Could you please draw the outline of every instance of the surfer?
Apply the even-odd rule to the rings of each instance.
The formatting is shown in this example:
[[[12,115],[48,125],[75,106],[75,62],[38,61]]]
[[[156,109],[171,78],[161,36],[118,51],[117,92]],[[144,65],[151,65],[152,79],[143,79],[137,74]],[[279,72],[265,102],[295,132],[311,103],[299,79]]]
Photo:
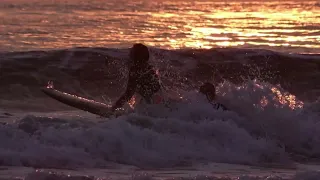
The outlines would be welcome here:
[[[152,66],[149,63],[149,51],[147,47],[140,43],[136,43],[138,44],[134,44],[130,51],[129,55],[131,60],[129,64],[129,76],[127,85],[126,90],[123,95],[119,98],[113,106],[112,105],[111,111],[115,111],[116,109],[120,108],[127,102],[131,99],[135,92],[141,95],[147,103],[151,103],[153,95],[159,91],[161,87],[160,83],[159,78]]]
[[[217,102],[216,101],[216,89],[214,85],[210,83],[207,82],[205,83],[201,86],[200,87],[199,92],[206,96],[206,97],[208,100],[210,104],[212,104],[213,107],[218,110],[219,109],[223,110],[224,111],[229,109],[227,108],[222,104]]]

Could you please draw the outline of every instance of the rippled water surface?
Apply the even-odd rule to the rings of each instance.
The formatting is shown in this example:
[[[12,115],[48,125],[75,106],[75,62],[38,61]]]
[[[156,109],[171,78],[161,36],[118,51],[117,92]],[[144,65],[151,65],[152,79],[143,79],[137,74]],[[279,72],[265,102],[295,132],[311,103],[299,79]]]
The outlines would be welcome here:
[[[154,1],[96,0],[70,0],[66,1],[60,0],[52,1],[44,0],[4,0],[0,5],[0,50],[9,51],[40,49],[67,48],[77,46],[102,47],[126,47],[138,41],[154,46],[171,49],[182,48],[208,48],[226,46],[269,48],[281,51],[311,53],[320,53],[320,5],[315,1],[263,1],[238,2],[200,1],[180,1],[158,0]]]

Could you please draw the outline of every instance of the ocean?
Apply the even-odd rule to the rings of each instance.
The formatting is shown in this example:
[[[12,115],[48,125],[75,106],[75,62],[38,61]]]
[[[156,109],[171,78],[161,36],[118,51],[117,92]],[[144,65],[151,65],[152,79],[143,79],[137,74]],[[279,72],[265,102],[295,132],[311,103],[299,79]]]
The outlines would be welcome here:
[[[32,0],[28,1],[20,0],[5,0],[0,4],[1,32],[0,50],[9,51],[18,51],[48,49],[61,49],[73,47],[111,47],[116,48],[129,46],[133,43],[140,42],[155,47],[174,49],[187,48],[243,47],[249,48],[254,47],[265,48],[290,52],[319,53],[320,5],[315,1],[267,1],[263,2],[255,1],[204,1],[178,0],[173,2],[165,0],[143,1],[110,0],[106,1],[98,0],[53,0]]]
[[[320,6],[318,1],[225,1],[157,0],[153,1],[105,0],[2,0],[0,6],[0,179],[73,179],[124,179],[139,180],[210,179],[243,180],[252,179],[303,180],[320,178]],[[53,80],[56,89],[109,104],[115,101],[125,89],[127,81],[129,48],[138,41],[148,46],[151,56],[150,62],[159,73],[163,88],[163,97],[180,99],[171,108],[161,104],[137,105],[134,112],[115,117],[104,118],[73,108],[51,99],[39,90]],[[228,111],[215,110],[196,90],[205,82],[216,84],[218,100],[232,110]]]

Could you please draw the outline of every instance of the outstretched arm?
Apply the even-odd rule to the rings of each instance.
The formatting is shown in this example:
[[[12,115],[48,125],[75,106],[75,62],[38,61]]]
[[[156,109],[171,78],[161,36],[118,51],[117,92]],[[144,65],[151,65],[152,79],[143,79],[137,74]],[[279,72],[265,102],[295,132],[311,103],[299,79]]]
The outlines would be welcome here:
[[[131,99],[135,92],[137,85],[136,77],[130,74],[129,77],[128,84],[127,82],[127,87],[125,92],[116,102],[113,106],[112,105],[111,111],[115,111],[118,108],[122,107],[124,104],[125,103]]]

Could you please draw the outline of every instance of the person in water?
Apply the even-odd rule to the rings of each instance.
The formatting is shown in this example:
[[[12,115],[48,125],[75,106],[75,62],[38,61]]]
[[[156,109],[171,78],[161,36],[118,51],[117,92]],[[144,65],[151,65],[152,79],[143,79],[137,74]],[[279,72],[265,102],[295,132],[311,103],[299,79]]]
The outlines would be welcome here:
[[[216,101],[216,89],[214,85],[210,83],[207,82],[205,83],[201,86],[200,87],[199,92],[206,96],[206,97],[208,100],[210,104],[212,104],[213,107],[218,110],[218,109],[222,109],[224,111],[229,109],[227,108],[222,104],[217,102]]]
[[[161,87],[160,83],[159,78],[152,66],[149,63],[149,51],[147,47],[140,43],[136,43],[138,44],[134,44],[130,51],[130,63],[129,76],[126,90],[122,96],[118,99],[112,107],[111,110],[114,111],[117,109],[122,107],[125,103],[129,101],[136,92],[140,94],[147,103],[151,103],[153,95],[159,91]]]

